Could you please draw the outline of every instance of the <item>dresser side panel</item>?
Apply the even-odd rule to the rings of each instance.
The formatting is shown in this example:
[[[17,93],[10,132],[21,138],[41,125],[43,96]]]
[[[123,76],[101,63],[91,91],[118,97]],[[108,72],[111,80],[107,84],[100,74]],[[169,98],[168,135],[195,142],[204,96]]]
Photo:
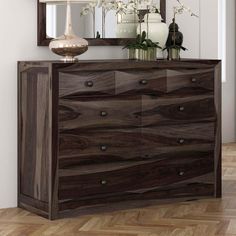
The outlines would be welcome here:
[[[18,170],[19,198],[18,202],[19,206],[31,208],[35,208],[35,211],[40,210],[44,212],[42,215],[47,215],[49,198],[49,162],[51,158],[51,138],[52,134],[51,121],[51,107],[50,103],[51,97],[51,91],[49,71],[49,67],[35,66],[30,66],[25,63],[19,63],[18,100]]]
[[[221,68],[221,62],[219,62],[215,67],[215,86],[214,84],[215,90],[215,106],[217,117],[216,125],[215,138],[215,189],[215,197],[221,197],[222,195],[222,101],[222,89]]]

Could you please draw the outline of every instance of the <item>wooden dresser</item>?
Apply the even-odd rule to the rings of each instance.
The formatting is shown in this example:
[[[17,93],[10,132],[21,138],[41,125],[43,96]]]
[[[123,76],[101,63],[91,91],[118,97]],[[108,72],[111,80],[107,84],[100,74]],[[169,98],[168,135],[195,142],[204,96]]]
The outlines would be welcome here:
[[[56,219],[68,215],[89,213],[98,210],[119,209],[130,207],[144,206],[153,203],[169,201],[198,199],[204,197],[221,197],[221,62],[214,60],[195,60],[146,62],[123,60],[107,61],[83,61],[73,64],[54,61],[30,62],[19,62],[18,95],[18,167],[19,185],[18,206],[51,219]]]

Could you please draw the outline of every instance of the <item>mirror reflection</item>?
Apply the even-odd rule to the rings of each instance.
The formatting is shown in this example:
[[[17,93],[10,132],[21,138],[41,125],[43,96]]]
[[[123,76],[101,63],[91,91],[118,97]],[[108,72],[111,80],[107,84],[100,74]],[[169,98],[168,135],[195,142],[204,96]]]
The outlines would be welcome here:
[[[102,1],[101,2],[95,1],[76,3],[71,4],[72,6],[72,16],[73,28],[76,34],[83,38],[134,38],[136,37],[139,24],[143,22],[147,12],[158,13],[160,10],[160,0],[144,0],[140,2],[134,2],[133,0],[121,1],[115,1]],[[66,15],[66,5],[47,5],[46,8],[46,30],[48,38],[56,38],[59,36],[64,34]]]

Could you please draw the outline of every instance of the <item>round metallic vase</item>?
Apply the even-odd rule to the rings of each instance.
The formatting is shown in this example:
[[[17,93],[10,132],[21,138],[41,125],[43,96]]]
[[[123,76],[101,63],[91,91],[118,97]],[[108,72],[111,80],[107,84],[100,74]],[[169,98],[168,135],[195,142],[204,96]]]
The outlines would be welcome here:
[[[79,60],[75,57],[82,54],[88,50],[88,41],[75,35],[72,25],[71,6],[70,1],[68,0],[67,1],[66,23],[65,31],[64,35],[52,40],[49,45],[50,50],[54,53],[58,55],[63,56],[62,60],[65,62],[75,62]]]
[[[58,55],[63,56],[62,60],[66,62],[74,62],[79,60],[75,57],[82,54],[88,50],[88,44],[87,40],[80,38],[75,35],[64,35],[51,41],[49,47],[52,52]]]

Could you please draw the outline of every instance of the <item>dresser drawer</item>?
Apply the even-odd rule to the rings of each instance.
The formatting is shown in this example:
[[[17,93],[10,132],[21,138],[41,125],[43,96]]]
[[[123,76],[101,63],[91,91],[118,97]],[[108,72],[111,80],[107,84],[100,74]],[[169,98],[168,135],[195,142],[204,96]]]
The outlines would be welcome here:
[[[163,95],[163,94],[175,92],[187,93],[189,89],[191,94],[207,93],[214,90],[214,67],[209,69],[204,69],[182,70],[157,70],[151,69],[144,71],[139,70],[125,71],[116,71],[116,95],[123,94],[132,94],[136,93],[143,94],[158,94]]]
[[[147,93],[164,93],[166,90],[166,70],[156,70],[150,69],[145,71],[136,69],[136,70],[115,71],[97,72],[81,72],[77,74],[67,73],[63,72],[59,73],[59,96],[60,98],[64,97],[71,98],[79,96],[96,95],[131,95]]]
[[[140,150],[142,142],[141,135],[141,128],[131,129],[115,130],[111,129],[103,130],[94,130],[80,131],[72,130],[68,131],[60,132],[59,141],[59,167],[66,167],[74,165],[93,164],[97,164],[107,162],[117,162],[132,159],[140,158]]]
[[[216,117],[214,101],[214,97],[210,95],[199,95],[201,96],[185,97],[182,98],[178,97],[167,97],[165,98],[153,96],[134,96],[128,97],[124,96],[116,97],[112,97],[108,99],[102,98],[99,99],[87,98],[83,100],[59,99],[59,128],[63,130],[79,129],[122,128],[143,127],[152,125],[159,126],[165,124],[172,124],[189,123],[203,121],[215,121]]]
[[[147,128],[128,129],[118,130],[113,129],[101,130],[97,130],[77,131],[75,130],[60,132],[59,159],[59,166],[62,168],[66,168],[75,165],[109,163],[131,160],[137,160],[141,161],[146,159],[157,158],[161,155],[167,155],[173,152],[197,151],[206,150],[214,150],[214,143],[215,123],[193,123],[195,124],[166,126]]]
[[[141,156],[144,158],[158,158],[162,155],[167,155],[176,152],[181,152],[192,151],[192,152],[208,150],[214,150],[215,144],[215,123],[205,122],[207,123],[199,123],[185,124],[164,126],[154,127],[142,128],[142,151]]]
[[[188,180],[190,183],[192,178],[194,183],[198,182],[198,178],[202,182],[201,176],[214,172],[214,168],[212,154],[208,154],[204,156],[193,156],[193,158],[189,152],[189,155],[181,158],[181,155],[178,155],[178,158],[167,159],[151,161],[147,161],[143,163],[138,162],[133,164],[132,166],[128,166],[116,165],[115,170],[113,165],[104,167],[96,166],[94,169],[89,166],[76,169],[59,170],[59,200],[78,198],[95,198],[104,194],[115,195],[123,192],[130,193],[141,193],[148,189],[153,189],[158,188]]]
[[[193,94],[195,89],[198,93],[201,91],[205,91],[205,92],[214,90],[214,77],[215,75],[214,68],[209,68],[211,69],[205,69],[185,70],[167,70],[166,74],[167,78],[167,83],[166,92],[168,93],[175,92],[179,90],[180,90],[181,93],[184,89],[190,89]]]
[[[138,115],[142,115],[142,126],[159,126],[165,124],[171,124],[190,123],[204,121],[216,121],[216,113],[214,99],[213,95],[198,95],[200,96],[176,97],[169,97],[164,98],[160,97],[142,96],[142,111]]]
[[[167,79],[166,75],[166,70],[159,70],[151,69],[147,70],[138,70],[140,69],[121,71],[116,71],[116,95],[124,95],[145,94],[150,94],[148,93],[155,94],[161,94],[166,92]]]
[[[139,127],[141,124],[141,117],[140,112],[142,109],[142,103],[141,96],[134,97],[129,97],[111,98],[107,99],[103,98],[99,99],[87,98],[82,100],[59,99],[59,128],[64,130],[73,129],[106,128],[112,128]]]
[[[151,68],[148,70],[137,70],[139,69],[131,70],[105,71],[81,72],[77,74],[61,72],[59,74],[59,97],[72,97],[84,95],[123,95],[146,94],[158,94],[169,93],[184,89],[189,89],[193,92],[194,88],[198,92],[209,91],[213,91],[214,87],[214,69],[179,70],[156,70]]]
[[[100,72],[93,71],[95,72],[81,72],[77,74],[71,73],[60,72],[59,75],[59,97],[72,97],[80,95],[100,95],[98,94],[105,95],[114,95],[115,93],[115,72],[111,71]]]

